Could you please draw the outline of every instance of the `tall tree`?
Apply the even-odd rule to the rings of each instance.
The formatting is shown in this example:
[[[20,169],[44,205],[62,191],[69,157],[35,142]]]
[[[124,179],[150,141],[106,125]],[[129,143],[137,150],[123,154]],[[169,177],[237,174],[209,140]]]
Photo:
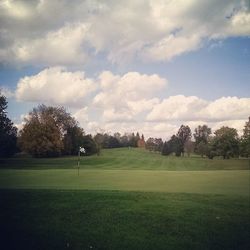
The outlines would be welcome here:
[[[174,134],[168,142],[170,147],[170,151],[176,153],[174,154],[178,157],[182,155],[180,154],[184,151],[182,151],[183,149],[182,140],[181,142],[180,138],[175,135]]]
[[[181,126],[178,131],[177,136],[181,144],[181,154],[185,155],[184,154],[184,146],[187,141],[190,140],[191,136],[191,130],[189,126],[181,125]]]
[[[208,147],[208,142],[212,132],[210,128],[206,125],[200,125],[196,128],[195,129],[195,133],[193,134],[195,141],[195,149],[194,147],[195,152],[199,154],[203,157],[205,155],[206,155]]]
[[[165,141],[162,148],[162,155],[166,155],[166,156],[171,154],[172,152],[171,153],[170,143]]]
[[[200,125],[196,128],[195,129],[195,133],[193,134],[196,144],[198,145],[201,141],[207,144],[208,140],[208,139],[211,134],[212,133],[211,128],[210,128],[206,125]]]
[[[241,156],[248,157],[250,157],[250,117],[249,117],[247,122],[246,122],[243,130],[243,134],[240,141],[240,152]]]
[[[7,101],[5,96],[1,94],[1,90],[0,92],[0,157],[8,157],[13,155],[17,150],[16,144],[17,138],[17,129],[13,124],[11,120],[7,117],[7,111],[6,113],[7,105]]]
[[[63,151],[64,154],[73,155],[77,155],[79,150],[79,146],[83,146],[84,134],[85,134],[83,129],[76,125],[72,127],[68,127],[63,139],[64,150]]]
[[[225,159],[230,157],[234,157],[239,155],[239,140],[237,132],[237,130],[233,128],[223,126],[219,129],[214,132],[215,136],[213,139],[213,146],[216,150],[218,155],[224,156],[222,157]]]
[[[57,156],[63,154],[76,154],[78,151],[80,145],[81,147],[81,142],[84,132],[78,125],[77,121],[62,107],[55,107],[40,105],[30,112],[28,117],[25,121],[25,124],[23,128],[20,132],[20,138],[19,142],[22,149],[27,152],[34,156],[39,157]]]

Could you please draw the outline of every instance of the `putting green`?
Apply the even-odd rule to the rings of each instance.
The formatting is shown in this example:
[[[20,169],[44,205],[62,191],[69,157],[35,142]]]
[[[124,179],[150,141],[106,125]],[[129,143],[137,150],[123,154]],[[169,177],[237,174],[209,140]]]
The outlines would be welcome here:
[[[234,170],[226,171],[222,170],[210,171],[162,171],[140,170],[80,170],[80,174],[78,177],[76,169],[66,169],[60,170],[56,169],[44,170],[26,170],[2,169],[0,172],[0,188],[13,189],[74,189],[97,190],[112,190],[135,191],[171,192],[215,194],[238,195],[249,196],[250,184],[250,170]]]

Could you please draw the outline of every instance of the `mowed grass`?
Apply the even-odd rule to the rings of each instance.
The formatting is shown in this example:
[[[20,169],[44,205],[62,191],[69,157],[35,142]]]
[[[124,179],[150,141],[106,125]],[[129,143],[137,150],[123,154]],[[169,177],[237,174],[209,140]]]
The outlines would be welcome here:
[[[57,169],[41,170],[11,170],[0,170],[0,188],[23,189],[74,189],[97,190],[110,190],[133,191],[170,192],[193,193],[236,195],[249,196],[250,176],[250,171],[246,170],[233,170],[227,171],[223,170],[211,171],[164,171],[160,170],[156,171],[148,170],[80,170],[79,177],[77,170],[67,169],[61,170]]]
[[[112,150],[103,150],[101,156],[82,157],[79,177],[76,169],[77,157],[67,157],[51,159],[14,158],[0,161],[0,239],[1,249],[250,249],[250,180],[249,161],[245,159],[234,159],[226,160],[218,159],[210,160],[197,157],[184,158],[166,157],[138,149],[114,149]]]
[[[137,249],[205,249],[249,249],[250,245],[249,206],[249,200],[234,196],[182,194],[122,192],[108,191],[71,191],[41,190],[0,190],[1,202],[0,213],[1,229],[0,240],[2,249]]]
[[[130,148],[120,148],[116,149],[103,149],[100,156],[95,155],[91,156],[81,156],[81,168],[84,169],[133,169],[156,170],[206,170],[239,170],[250,169],[250,164],[249,159],[235,159],[225,160],[218,158],[211,160],[197,156],[188,157],[162,156],[161,154],[141,149]],[[39,159],[35,158],[20,158],[0,159],[0,168],[27,169],[71,169],[77,166],[78,157],[60,157],[58,158],[43,158]]]

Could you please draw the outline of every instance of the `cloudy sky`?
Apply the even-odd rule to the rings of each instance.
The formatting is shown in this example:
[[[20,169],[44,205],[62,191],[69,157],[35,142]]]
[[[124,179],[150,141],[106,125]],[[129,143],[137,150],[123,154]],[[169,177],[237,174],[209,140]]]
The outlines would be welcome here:
[[[159,136],[166,139],[177,131],[181,124],[189,125],[193,130],[197,125],[208,124],[214,131],[224,125],[235,127],[241,132],[245,122],[250,114],[250,5],[249,0],[146,0],[109,0],[105,1],[97,0],[32,0],[26,1],[0,0],[0,86],[9,101],[8,115],[19,128],[25,115],[35,106],[42,103],[49,105],[63,106],[74,115],[87,133],[95,133],[100,130],[112,133],[117,131],[124,132],[138,131],[146,136]]]

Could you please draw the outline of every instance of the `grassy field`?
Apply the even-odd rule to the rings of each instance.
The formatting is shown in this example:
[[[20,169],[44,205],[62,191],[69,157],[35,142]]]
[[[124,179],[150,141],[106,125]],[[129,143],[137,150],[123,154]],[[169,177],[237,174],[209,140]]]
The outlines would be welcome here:
[[[141,191],[194,193],[236,195],[249,196],[249,187],[250,173],[246,170],[232,170],[228,171],[222,170],[212,171],[171,171],[131,170],[81,170],[78,177],[77,170],[66,169],[62,170],[57,169],[41,170],[14,170],[0,170],[0,188],[31,189],[74,189],[99,190]]]
[[[243,159],[235,159],[225,160],[219,159],[209,160],[196,157],[185,158],[165,157],[158,154],[136,149],[103,150],[101,156],[82,157],[79,177],[76,168],[77,157],[70,157],[50,159],[14,158],[0,161],[0,239],[1,249],[250,249],[250,181],[249,160]]]
[[[235,159],[225,160],[218,158],[212,160],[195,156],[189,157],[179,157],[169,156],[171,157],[162,156],[161,154],[138,149],[119,148],[117,149],[110,149],[102,150],[101,156],[95,156],[81,157],[81,169],[124,169],[165,170],[239,170],[250,169],[249,159]],[[39,159],[33,158],[20,158],[0,159],[0,168],[25,169],[71,169],[77,167],[77,157],[61,157],[59,158],[43,158]]]

